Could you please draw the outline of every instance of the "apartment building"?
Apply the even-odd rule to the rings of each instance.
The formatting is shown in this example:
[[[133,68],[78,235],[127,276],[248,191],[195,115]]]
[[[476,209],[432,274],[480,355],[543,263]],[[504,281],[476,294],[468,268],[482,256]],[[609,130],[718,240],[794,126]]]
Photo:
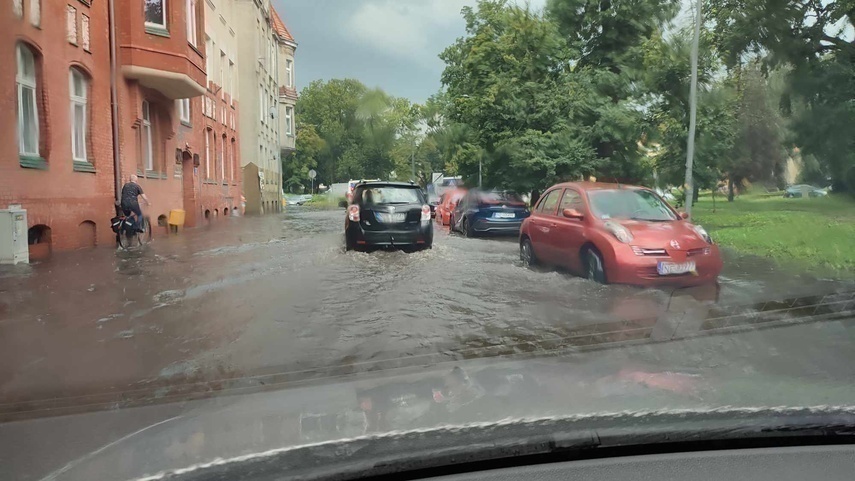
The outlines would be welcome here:
[[[279,85],[278,90],[278,98],[279,140],[280,158],[289,155],[295,150],[296,133],[295,116],[295,108],[298,96],[296,86],[295,55],[297,44],[278,13],[273,9],[271,17],[277,45],[277,54],[278,60],[277,64]]]
[[[293,86],[293,40],[267,0],[145,0],[115,0],[115,22],[111,31],[107,2],[92,0],[11,0],[0,18],[0,44],[11,47],[0,50],[0,62],[10,67],[0,71],[0,170],[0,208],[19,203],[27,212],[32,257],[52,251],[113,244],[114,238],[109,226],[118,189],[135,173],[153,205],[143,210],[165,235],[165,222],[172,209],[184,209],[186,227],[230,215],[241,208],[242,166],[252,162],[260,168],[255,180],[261,193],[254,212],[280,210],[281,182],[280,146],[293,134],[293,107],[280,115],[292,120],[279,128],[280,73],[277,69],[282,45],[290,46],[289,75]],[[110,32],[116,36],[116,116],[112,112]],[[248,143],[242,146],[239,126],[245,127]],[[239,105],[239,98],[250,107],[245,113]]]
[[[119,174],[123,182],[132,174],[138,174],[142,186],[153,205],[145,210],[153,221],[163,226],[171,209],[184,209],[188,227],[226,215],[240,207],[240,176],[238,172],[236,118],[238,114],[237,104],[222,87],[224,83],[221,49],[208,50],[207,29],[225,21],[226,7],[219,12],[205,0],[147,0],[140,9],[137,0],[116,0],[118,59],[121,75],[118,87],[119,108],[119,136],[122,161]],[[220,28],[210,34],[221,39],[223,48],[229,43]],[[206,11],[217,16],[212,19],[206,18]]]
[[[113,216],[113,165],[110,106],[109,47],[107,2],[80,0],[69,1],[13,0],[0,6],[0,65],[0,135],[0,209],[18,203],[27,211],[31,257],[36,258],[49,254],[51,249],[71,249],[109,242],[112,238],[108,220]]]
[[[238,121],[237,74],[238,70],[237,37],[233,22],[234,0],[205,0],[205,48],[206,54],[207,91],[202,104],[204,151],[202,162],[203,182],[215,185],[239,186],[241,178]],[[225,206],[218,209],[219,198],[203,199],[203,206],[200,211],[209,215],[212,207],[215,214],[219,214],[230,207]],[[222,199],[233,208],[239,207],[240,190],[229,192],[229,198]]]
[[[278,126],[278,44],[272,18],[274,11],[269,0],[233,0],[235,29],[242,33],[238,37],[238,56],[243,62],[238,75],[238,91],[242,104],[239,117],[239,129],[244,139],[253,139],[240,144],[240,155],[247,202],[246,214],[277,212],[281,209],[281,196],[282,188],[280,152],[280,132]]]

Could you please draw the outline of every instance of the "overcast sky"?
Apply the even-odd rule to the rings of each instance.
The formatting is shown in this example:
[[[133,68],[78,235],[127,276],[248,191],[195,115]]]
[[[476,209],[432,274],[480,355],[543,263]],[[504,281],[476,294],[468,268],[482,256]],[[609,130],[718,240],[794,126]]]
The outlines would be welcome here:
[[[380,87],[391,94],[420,103],[439,90],[443,63],[438,57],[439,53],[464,33],[465,24],[460,13],[461,6],[476,4],[475,0],[271,0],[298,43],[296,62],[297,88],[301,89],[313,80],[350,77],[358,79],[370,87]],[[530,0],[531,7],[541,9],[547,0]]]

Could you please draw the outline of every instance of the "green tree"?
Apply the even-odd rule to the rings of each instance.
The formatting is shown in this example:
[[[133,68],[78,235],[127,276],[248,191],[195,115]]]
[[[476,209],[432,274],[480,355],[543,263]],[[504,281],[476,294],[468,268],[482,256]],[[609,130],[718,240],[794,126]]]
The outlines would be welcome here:
[[[805,0],[783,0],[772,2],[761,0],[706,0],[706,8],[719,50],[730,67],[741,63],[746,53],[766,53],[764,59],[767,66],[787,66],[787,87],[779,103],[784,114],[792,116],[789,122],[793,143],[800,147],[804,157],[814,156],[820,167],[817,171],[828,172],[837,189],[855,190],[855,139],[850,130],[855,120],[855,43],[850,31],[855,25],[855,3],[851,0],[821,1]]]
[[[301,192],[312,183],[308,175],[309,170],[318,167],[318,161],[327,148],[326,143],[318,134],[314,126],[298,120],[297,125],[295,151],[282,158],[283,187],[287,192]]]
[[[446,121],[452,125],[461,124],[451,135],[466,137],[465,142],[444,155],[445,159],[455,158],[455,166],[470,185],[477,183],[479,159],[483,165],[483,179],[486,187],[507,187],[525,191],[550,184],[560,179],[593,173],[595,165],[595,152],[590,140],[591,129],[580,126],[574,115],[583,113],[588,86],[583,82],[574,81],[569,74],[567,48],[554,23],[527,8],[521,8],[503,1],[479,1],[477,8],[463,7],[467,35],[445,50],[440,56],[447,64],[442,76],[448,98]]]
[[[649,125],[644,138],[649,145],[657,145],[655,165],[659,178],[669,185],[684,185],[689,119],[690,66],[692,32],[679,30],[667,39],[657,33],[651,36],[644,49],[646,104]],[[734,90],[720,80],[716,80],[714,74],[718,69],[717,56],[711,48],[708,32],[702,32],[698,67],[698,107],[695,154],[693,164],[693,178],[696,189],[714,187],[722,176],[723,164],[731,153],[736,132],[736,98]]]
[[[329,184],[355,178],[387,178],[396,167],[395,153],[403,135],[415,127],[417,109],[408,100],[394,97],[378,89],[368,89],[356,79],[335,79],[328,81],[315,81],[303,89],[297,104],[297,114],[301,123],[311,125],[319,140],[298,146],[296,156],[300,155],[302,146],[313,152],[318,174],[318,181]]]

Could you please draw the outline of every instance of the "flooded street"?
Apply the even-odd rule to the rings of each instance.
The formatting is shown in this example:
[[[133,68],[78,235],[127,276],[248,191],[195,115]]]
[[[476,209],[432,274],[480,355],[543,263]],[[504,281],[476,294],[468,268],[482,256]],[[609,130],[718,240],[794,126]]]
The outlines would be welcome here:
[[[672,292],[600,285],[560,272],[522,268],[515,238],[466,239],[437,226],[433,249],[414,253],[396,251],[344,252],[342,211],[293,207],[285,214],[254,218],[227,218],[177,236],[160,237],[141,252],[115,252],[106,248],[62,254],[40,264],[0,268],[0,416],[13,413],[44,414],[54,409],[79,410],[187,398],[220,390],[241,391],[370,371],[435,364],[446,360],[548,352],[592,343],[591,338],[576,342],[580,334],[618,321],[644,327],[667,310],[679,309]],[[852,288],[837,282],[786,276],[764,261],[727,256],[718,304],[741,305]]]

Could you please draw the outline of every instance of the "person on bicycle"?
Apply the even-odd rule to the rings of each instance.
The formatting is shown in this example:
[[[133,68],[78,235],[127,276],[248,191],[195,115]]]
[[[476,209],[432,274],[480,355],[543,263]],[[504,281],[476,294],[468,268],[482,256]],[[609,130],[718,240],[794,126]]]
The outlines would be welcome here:
[[[132,174],[122,188],[121,197],[121,209],[126,216],[130,216],[132,212],[135,216],[134,224],[138,232],[145,232],[142,228],[142,212],[137,198],[141,195],[147,206],[152,205],[137,182],[138,176]]]

